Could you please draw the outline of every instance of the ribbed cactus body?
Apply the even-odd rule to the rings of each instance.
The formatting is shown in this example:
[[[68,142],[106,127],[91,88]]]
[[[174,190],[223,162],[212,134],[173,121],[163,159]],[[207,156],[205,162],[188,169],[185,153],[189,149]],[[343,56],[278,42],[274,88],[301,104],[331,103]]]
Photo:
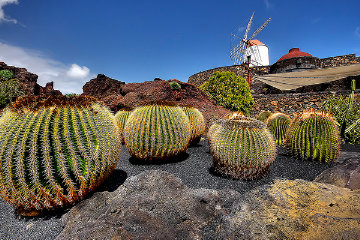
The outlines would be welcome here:
[[[124,136],[125,144],[131,155],[139,159],[147,161],[162,159],[171,157],[185,151],[189,145],[191,129],[189,120],[181,107],[172,104],[172,103],[163,102],[161,103],[153,103],[136,107],[129,116],[124,128]]]
[[[8,109],[0,119],[0,196],[16,208],[21,215],[36,215],[45,210],[49,210],[70,205],[80,200],[104,181],[114,168],[119,158],[120,152],[120,143],[114,118],[107,108],[95,102],[85,106],[77,106],[73,104],[65,104],[63,100],[61,107],[47,103],[35,110],[24,107],[18,110]]]
[[[195,145],[199,142],[201,137],[205,130],[206,126],[204,118],[202,114],[197,108],[190,106],[183,106],[182,108],[185,113],[189,119],[190,123],[191,132],[190,143]]]
[[[261,111],[256,118],[258,120],[264,122],[266,121],[268,117],[272,114],[271,112],[266,110],[267,111]]]
[[[305,111],[298,115],[296,117],[290,126],[286,134],[285,145],[296,157],[303,159],[316,160],[322,162],[332,162],[338,159],[340,152],[340,132],[337,123],[333,117],[329,114],[312,110],[308,111]]]
[[[115,115],[115,119],[118,127],[119,129],[120,137],[123,144],[124,142],[123,130],[126,122],[132,110],[133,109],[120,109]]]
[[[286,135],[286,132],[291,122],[291,120],[289,116],[285,114],[281,113],[275,113],[271,115],[270,115],[265,122],[271,133],[275,136],[277,146],[278,145],[282,145]]]
[[[215,171],[223,175],[238,179],[252,179],[257,178],[266,172],[275,159],[276,157],[276,146],[272,135],[265,124],[255,119],[243,116],[243,117],[238,116],[236,119],[231,119],[217,120],[210,136],[210,145],[211,153],[213,156],[213,163]]]

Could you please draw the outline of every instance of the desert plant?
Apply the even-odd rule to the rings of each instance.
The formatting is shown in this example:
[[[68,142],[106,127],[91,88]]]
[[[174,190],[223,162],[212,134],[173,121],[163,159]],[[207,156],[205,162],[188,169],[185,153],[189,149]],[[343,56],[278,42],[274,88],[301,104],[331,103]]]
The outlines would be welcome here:
[[[174,82],[169,82],[170,88],[174,90],[176,90],[181,89],[181,85],[177,82],[173,81]]]
[[[24,93],[23,89],[20,83],[17,79],[9,79],[11,80],[0,81],[0,108],[5,108],[8,104],[14,100],[19,96],[23,95]]]
[[[0,70],[0,80],[8,80],[13,78],[14,77],[14,73],[12,71],[5,69],[4,70]]]
[[[261,121],[264,122],[266,121],[268,117],[273,113],[267,110],[263,110],[265,111],[261,111],[256,118],[256,119]]]
[[[328,113],[317,111],[311,109],[296,115],[287,132],[284,144],[291,152],[295,156],[302,159],[315,160],[322,162],[333,162],[338,159],[340,152],[340,133],[338,124],[334,118]]]
[[[254,100],[250,91],[248,83],[242,77],[238,76],[231,72],[215,72],[209,79],[209,80],[202,84],[199,88],[205,92],[209,97],[209,98],[214,100],[218,104],[227,108],[234,111],[241,111],[247,114],[252,105],[254,104]]]
[[[115,115],[116,122],[119,129],[120,138],[121,138],[123,144],[124,142],[124,137],[123,132],[125,124],[129,116],[133,109],[128,107],[123,107],[125,108],[121,108]]]
[[[157,101],[155,102],[151,102],[143,103],[136,107],[129,116],[124,128],[124,137],[125,145],[129,151],[130,154],[138,159],[148,162],[155,160],[164,160],[176,155],[186,150],[189,144],[191,131],[189,119],[188,118],[180,106],[173,102],[165,101]]]
[[[82,199],[104,181],[114,169],[119,158],[121,146],[114,117],[106,107],[97,102],[95,98],[83,96],[73,97],[60,96],[21,97],[4,111],[0,119],[0,196],[16,208],[19,214],[27,216],[40,214],[45,211],[52,210],[71,205]]]
[[[265,122],[271,133],[275,136],[276,142],[277,145],[281,146],[285,138],[286,134],[286,132],[291,122],[291,120],[289,116],[283,113],[278,112],[273,114],[269,116]]]
[[[211,131],[210,138],[210,148],[213,159],[214,170],[219,174],[237,179],[242,179],[249,180],[260,177],[262,174],[266,173],[270,165],[272,164],[276,157],[276,145],[272,135],[264,123],[253,118],[242,116],[237,116],[236,119],[225,119],[216,121],[214,126],[210,127]]]
[[[191,135],[190,140],[190,144],[196,145],[200,140],[202,135],[204,132],[206,127],[204,118],[202,114],[198,109],[191,105],[181,105],[182,109],[185,113],[189,119],[190,123],[191,132],[190,135]]]

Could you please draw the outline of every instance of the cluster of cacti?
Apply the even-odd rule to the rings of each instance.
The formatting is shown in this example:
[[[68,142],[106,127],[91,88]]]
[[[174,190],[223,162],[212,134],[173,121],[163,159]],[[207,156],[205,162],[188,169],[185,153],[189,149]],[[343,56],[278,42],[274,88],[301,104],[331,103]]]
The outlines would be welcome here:
[[[264,122],[266,121],[268,117],[272,114],[270,111],[264,110],[266,111],[261,111],[256,118],[256,119],[261,121]]]
[[[189,105],[182,105],[182,108],[185,113],[189,119],[190,125],[191,130],[190,143],[195,145],[200,141],[201,137],[205,130],[206,126],[204,118],[202,114],[198,109],[193,106]]]
[[[190,123],[188,118],[180,106],[173,102],[162,101],[160,102],[152,102],[144,103],[134,109],[129,116],[124,128],[124,136],[125,144],[130,154],[136,158],[148,161],[163,159],[173,156],[185,151],[189,145],[191,128]]]
[[[114,117],[109,110],[94,98],[83,96],[72,97],[58,96],[41,96],[39,97],[21,97],[6,110],[0,119],[0,196],[15,207],[21,215],[36,215],[45,210],[50,210],[74,204],[102,183],[113,170],[120,156],[121,146]]]
[[[284,144],[295,156],[302,159],[317,160],[321,162],[332,162],[338,159],[340,151],[340,133],[338,124],[334,118],[328,113],[320,112],[313,110],[308,110],[297,115],[289,127]]]
[[[214,170],[220,174],[238,179],[244,179],[248,180],[260,177],[261,175],[265,173],[276,158],[276,145],[272,135],[264,123],[253,118],[242,116],[236,116],[236,118],[218,120],[210,127],[209,134],[210,149],[213,156],[213,160]]]
[[[128,117],[133,109],[128,107],[127,107],[119,110],[115,115],[116,122],[119,129],[120,137],[123,144],[124,142],[123,130],[126,122],[128,118]]]
[[[277,146],[278,145],[282,145],[286,135],[286,132],[291,122],[291,120],[289,116],[283,113],[278,112],[271,115],[266,119],[265,123],[269,129],[271,133],[275,136]]]

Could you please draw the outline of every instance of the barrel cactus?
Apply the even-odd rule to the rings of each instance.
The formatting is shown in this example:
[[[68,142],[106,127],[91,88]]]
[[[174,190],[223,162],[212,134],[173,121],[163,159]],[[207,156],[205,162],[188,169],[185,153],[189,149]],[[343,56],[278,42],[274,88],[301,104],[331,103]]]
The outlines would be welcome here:
[[[296,157],[303,159],[316,160],[322,162],[333,162],[338,159],[340,152],[340,133],[338,125],[335,119],[329,113],[314,111],[316,110],[308,110],[297,115],[289,127],[284,144]]]
[[[273,114],[269,116],[265,122],[271,133],[275,136],[277,146],[278,145],[282,145],[286,135],[286,132],[291,122],[291,120],[289,116],[283,113],[278,112]]]
[[[120,136],[122,143],[124,143],[123,130],[126,122],[128,118],[128,117],[133,109],[128,107],[124,108],[121,108],[115,115],[116,122],[119,129]]]
[[[21,97],[9,107],[5,111],[0,119],[0,196],[9,203],[15,207],[20,215],[29,216],[38,215],[46,211],[52,210],[71,205],[82,199],[104,181],[114,169],[120,154],[120,142],[114,117],[108,109],[99,103],[95,98],[83,96],[73,97],[59,96]]]
[[[241,179],[250,180],[259,177],[265,173],[276,158],[276,146],[274,138],[264,123],[252,118],[244,116],[237,116],[236,119],[228,119],[218,120],[210,138],[210,148],[213,159],[214,170],[219,174],[237,179]]]
[[[202,114],[198,109],[191,105],[181,105],[182,108],[185,113],[189,119],[190,123],[191,131],[190,144],[196,145],[199,142],[201,137],[205,130],[206,126],[204,118]]]
[[[264,122],[266,121],[268,117],[272,114],[270,111],[264,110],[266,111],[261,111],[256,118],[256,119],[261,121]]]
[[[148,162],[166,159],[185,151],[189,145],[191,129],[189,120],[188,118],[180,106],[173,102],[167,101],[157,101],[151,102],[143,103],[136,107],[129,116],[124,128],[124,137],[125,145],[133,157]]]

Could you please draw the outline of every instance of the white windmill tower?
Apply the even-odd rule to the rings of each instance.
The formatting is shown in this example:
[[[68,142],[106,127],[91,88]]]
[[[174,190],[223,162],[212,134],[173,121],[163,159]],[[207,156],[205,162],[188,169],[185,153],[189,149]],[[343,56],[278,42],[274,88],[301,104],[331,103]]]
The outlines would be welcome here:
[[[270,18],[261,26],[254,32],[250,38],[247,38],[252,22],[254,16],[254,12],[249,21],[243,38],[239,37],[234,34],[230,34],[236,39],[237,39],[235,46],[233,46],[230,52],[230,57],[234,64],[235,65],[239,65],[247,62],[249,68],[248,81],[250,86],[251,79],[250,67],[257,66],[265,66],[269,65],[269,60],[268,47],[264,44],[253,38],[261,31],[264,29],[271,19]],[[240,43],[238,40],[240,38]]]

